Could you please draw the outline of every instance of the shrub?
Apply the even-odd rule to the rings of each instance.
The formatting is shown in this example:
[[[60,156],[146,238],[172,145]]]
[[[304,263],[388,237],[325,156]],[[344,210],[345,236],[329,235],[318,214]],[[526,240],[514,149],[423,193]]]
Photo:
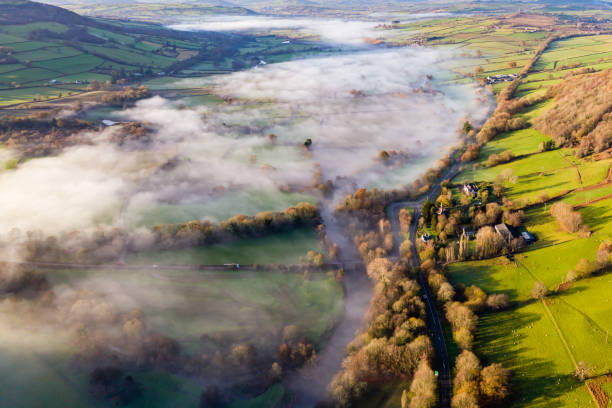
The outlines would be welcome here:
[[[588,260],[584,258],[583,258],[578,261],[578,262],[575,268],[575,272],[576,272],[579,278],[585,278],[590,276],[596,269],[595,265]]]
[[[508,295],[504,294],[492,294],[487,297],[486,302],[487,307],[493,310],[501,310],[507,308],[509,305],[509,299]]]
[[[510,371],[502,366],[501,364],[495,363],[484,368],[481,372],[480,392],[483,399],[490,404],[499,403],[507,398],[510,394]]]
[[[566,275],[565,280],[565,282],[572,282],[578,279],[579,277],[577,272],[573,270],[569,270]]]
[[[484,308],[487,297],[486,293],[480,288],[475,285],[471,285],[465,289],[464,295],[467,299],[464,304],[471,309],[476,312],[483,310]]]
[[[585,380],[592,375],[593,369],[587,363],[583,361],[579,361],[576,367],[574,374],[575,377],[580,380],[583,381]]]
[[[542,299],[547,296],[548,292],[548,289],[545,284],[539,281],[535,282],[533,287],[531,291],[531,297],[534,299]]]
[[[482,145],[478,143],[474,143],[468,145],[465,152],[462,154],[461,159],[462,162],[470,162],[475,160],[478,158],[480,151]]]
[[[559,224],[561,228],[570,233],[577,233],[583,226],[584,228],[582,215],[578,212],[574,211],[572,206],[564,202],[560,201],[552,205],[550,211],[552,216],[556,219]]]
[[[554,141],[550,140],[547,140],[540,143],[538,149],[539,152],[543,152],[552,150],[556,148]]]
[[[605,267],[609,265],[612,251],[612,244],[609,240],[601,243],[598,249],[596,257],[598,263],[601,268]]]
[[[492,167],[501,164],[506,163],[514,159],[514,155],[512,151],[508,150],[507,150],[500,154],[491,154],[488,158],[487,163],[489,167]]]

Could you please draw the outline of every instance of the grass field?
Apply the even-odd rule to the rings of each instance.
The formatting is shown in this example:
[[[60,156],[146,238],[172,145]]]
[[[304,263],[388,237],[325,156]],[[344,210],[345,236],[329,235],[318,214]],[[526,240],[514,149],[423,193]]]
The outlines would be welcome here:
[[[499,362],[513,371],[513,399],[510,405],[514,407],[591,407],[593,403],[588,393],[581,383],[572,377],[574,367],[541,303],[537,302],[523,305],[508,311],[482,315],[479,321],[476,338],[475,349],[476,353],[484,358],[485,363]]]
[[[467,164],[463,172],[452,181],[459,183],[469,181],[493,181],[503,170],[510,169],[518,179],[516,184],[506,183],[506,196],[517,203],[533,204],[542,193],[552,197],[563,193],[562,200],[571,204],[588,204],[578,210],[594,234],[586,239],[563,231],[549,213],[550,204],[540,204],[527,208],[524,224],[539,240],[511,259],[503,257],[488,260],[454,263],[447,266],[448,279],[455,284],[477,285],[488,293],[506,293],[512,301],[512,307],[507,311],[483,314],[480,318],[476,335],[475,351],[486,363],[500,362],[513,371],[513,395],[510,407],[596,407],[584,385],[573,376],[576,362],[585,362],[596,376],[612,372],[612,341],[608,338],[612,325],[609,295],[612,283],[610,275],[599,276],[577,282],[569,289],[548,297],[546,303],[530,300],[530,293],[535,281],[541,281],[551,290],[555,290],[582,257],[594,261],[600,242],[612,239],[612,199],[606,197],[612,193],[612,185],[606,182],[610,167],[610,159],[595,161],[590,158],[578,159],[569,148],[539,153],[538,146],[549,137],[529,127],[525,129],[501,134],[483,146],[475,163]],[[537,95],[559,82],[569,73],[582,68],[605,69],[610,61],[612,35],[574,38],[553,42],[520,85],[516,97]],[[531,122],[555,102],[546,100],[517,114]],[[510,149],[516,157],[511,162],[491,167],[487,166],[487,157]],[[497,67],[483,64],[484,70]],[[498,92],[503,85],[494,87]]]
[[[572,359],[586,362],[594,375],[606,374],[612,370],[612,343],[608,338],[608,333],[612,328],[610,293],[611,275],[604,275],[577,282],[570,289],[548,299],[548,307],[568,346],[571,357],[561,341],[543,304],[529,301],[531,288],[535,281],[542,281],[552,290],[564,281],[567,271],[574,268],[581,258],[593,260],[600,242],[612,239],[612,199],[607,199],[589,205],[579,210],[594,233],[590,238],[583,238],[561,231],[543,205],[528,210],[525,225],[540,239],[537,243],[515,257],[516,262],[511,262],[504,257],[488,260],[457,263],[447,266],[449,279],[453,282],[467,285],[476,284],[489,293],[503,292],[509,295],[516,307],[506,312],[486,314],[479,320],[476,351],[490,361],[501,362],[513,370],[515,390],[513,394],[521,397],[514,400],[513,406],[538,407],[585,407],[594,406],[586,390],[572,377],[573,369]],[[590,194],[601,195],[610,190],[609,184],[589,191]],[[564,198],[571,202],[579,201],[583,191]]]
[[[477,75],[482,78],[499,74],[517,73],[520,69],[532,56],[538,44],[546,35],[543,31],[528,33],[518,28],[499,26],[499,21],[490,17],[455,17],[457,18],[439,19],[431,21],[420,21],[405,25],[406,30],[406,36],[413,36],[417,33],[427,39],[427,44],[448,50],[461,57],[454,62],[453,68],[461,76],[472,76],[477,68],[482,67],[482,72]],[[508,83],[500,83],[493,86],[494,91],[498,92],[505,87]],[[393,38],[399,37],[395,33]]]
[[[318,345],[324,334],[332,327],[342,310],[342,287],[332,276],[325,273],[313,274],[307,281],[300,275],[272,271],[212,273],[192,271],[119,271],[105,270],[95,271],[58,270],[46,272],[52,284],[83,288],[93,287],[120,310],[127,311],[139,306],[151,328],[166,335],[177,338],[185,351],[191,353],[206,347],[200,339],[201,335],[220,333],[228,340],[257,342],[260,336],[266,336],[290,324],[297,324],[308,337]],[[69,406],[96,407],[112,406],[92,400],[88,387],[89,369],[72,364],[69,335],[59,330],[47,329],[45,325],[30,327],[12,313],[10,305],[5,302],[0,305],[0,325],[11,325],[11,330],[0,330],[0,372],[4,379],[0,385],[0,407],[33,406],[44,400],[47,407],[56,408]],[[143,395],[127,406],[135,408],[156,407],[196,406],[204,386],[200,381],[159,371],[140,370],[128,372],[142,387]],[[237,400],[230,406],[235,408],[258,407],[274,407],[284,395],[283,387],[277,385],[252,400]]]
[[[48,60],[36,63],[35,66],[63,74],[72,74],[87,73],[103,63],[103,60],[95,56],[87,54],[88,55],[80,55],[69,57]],[[65,80],[62,74],[56,79]]]
[[[53,87],[34,87],[30,88],[25,88],[6,90],[0,91],[0,106],[12,105],[17,103],[30,102],[35,99],[44,100],[58,97],[60,93],[66,96],[68,92],[65,90]]]
[[[285,273],[278,271],[228,271],[216,272],[154,269],[156,270],[80,271],[76,270],[54,271],[47,274],[53,284],[67,283],[72,287],[94,287],[121,310],[128,311],[139,308],[152,328],[179,341],[187,352],[196,352],[206,346],[200,339],[203,334],[212,335],[222,333],[235,341],[248,338],[256,344],[259,338],[293,323],[316,344],[320,344],[323,335],[333,326],[342,309],[342,287],[331,274],[315,273],[306,281],[301,274]]]
[[[253,215],[262,211],[282,211],[289,207],[302,202],[316,203],[317,197],[301,193],[281,193],[271,190],[241,190],[239,191],[231,191],[211,197],[207,197],[201,204],[170,204],[160,203],[152,205],[140,205],[136,202],[128,209],[127,218],[128,225],[135,227],[142,226],[152,227],[161,223],[180,223],[205,217],[217,221],[225,220],[238,214]],[[263,154],[258,157],[262,162],[266,162]],[[275,161],[266,161],[274,166]],[[198,159],[194,152],[194,160]],[[280,160],[277,155],[276,160]]]
[[[140,264],[222,264],[230,263],[247,264],[269,264],[278,263],[295,264],[299,262],[299,258],[304,256],[309,250],[324,252],[315,231],[309,229],[295,231],[276,234],[262,238],[255,238],[238,241],[233,243],[212,245],[207,247],[191,248],[177,250],[155,251],[149,251],[132,255],[129,259],[129,263]]]
[[[477,181],[494,181],[501,172],[510,169],[513,175],[518,177],[518,183],[514,184],[506,183],[507,195],[510,199],[524,202],[525,204],[533,202],[542,194],[553,197],[563,192],[599,183],[607,177],[610,165],[609,160],[597,161],[575,159],[569,150],[561,149],[538,153],[538,145],[549,138],[533,128],[529,128],[501,134],[483,147],[477,160],[473,163],[466,165],[466,169],[452,181],[459,183]],[[498,154],[506,150],[511,150],[517,158],[510,162],[492,167],[487,166],[487,158],[492,154]],[[535,107],[524,114],[529,118],[541,112],[547,105]]]

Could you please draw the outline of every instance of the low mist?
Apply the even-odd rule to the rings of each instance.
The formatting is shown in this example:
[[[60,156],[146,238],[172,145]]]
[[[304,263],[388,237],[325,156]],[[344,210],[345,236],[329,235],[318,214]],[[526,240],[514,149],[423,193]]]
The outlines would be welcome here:
[[[179,30],[192,31],[204,30],[209,31],[258,32],[264,32],[278,30],[291,30],[305,36],[314,36],[318,39],[338,44],[353,45],[362,45],[367,38],[374,38],[376,34],[375,27],[382,23],[375,21],[349,21],[337,19],[315,19],[293,18],[283,18],[263,16],[224,16],[208,18],[208,19],[171,25],[170,28]]]
[[[376,50],[364,46],[361,51],[267,65],[232,74],[177,81],[177,87],[203,88],[226,102],[192,107],[184,100],[152,96],[117,114],[121,121],[142,123],[148,132],[146,138],[117,143],[122,124],[85,135],[86,144],[66,148],[55,156],[31,159],[0,173],[0,241],[5,242],[3,256],[19,259],[16,246],[34,231],[44,237],[82,231],[97,233],[114,227],[150,240],[150,228],[157,223],[186,221],[194,219],[218,221],[240,213],[251,215],[264,210],[281,210],[302,200],[322,201],[324,217],[329,217],[333,202],[357,186],[398,187],[410,184],[461,139],[462,121],[482,122],[493,105],[492,97],[474,84],[456,84],[446,66],[458,56],[451,52],[416,47]],[[271,328],[275,339],[283,342],[284,330],[303,316],[300,303],[291,314],[273,307],[276,302],[296,302],[285,281],[261,292],[262,303],[255,304],[202,281],[200,276],[186,276],[154,270],[119,276],[110,272],[90,275],[73,270],[52,282],[50,289],[42,279],[38,289],[49,299],[37,300],[35,311],[15,333],[32,333],[32,345],[48,337],[48,327],[80,336],[87,328],[87,346],[94,343],[101,356],[130,354],[147,363],[153,360],[162,367],[190,367],[177,352],[168,356],[175,343],[152,332],[166,330],[169,335],[185,333],[196,342],[214,313],[226,326],[226,332],[257,333],[262,344],[270,340],[260,327]],[[244,19],[182,24],[174,28],[189,30],[295,29],[340,44],[363,45],[366,38],[376,35],[376,22],[321,21],[249,17]],[[205,339],[214,347],[198,361],[220,371],[228,362],[215,349],[225,338]],[[310,284],[299,275],[290,289],[302,294],[308,307]],[[328,180],[338,189],[333,198],[326,197],[313,187]],[[351,315],[351,323],[342,330],[342,339],[349,339],[359,318]],[[0,328],[10,327],[1,314],[14,306],[3,303],[0,307]],[[34,329],[46,315],[37,311],[48,310],[50,317],[39,334]],[[354,293],[368,293],[368,282],[359,282]],[[193,307],[184,301],[195,293],[202,301]],[[335,300],[342,299],[340,293],[320,286]],[[4,343],[13,348],[14,336],[4,336]],[[234,284],[249,288],[256,284],[247,280]],[[305,354],[299,358],[312,358],[312,346]],[[322,311],[338,306],[321,304]],[[354,311],[368,306],[362,300]],[[120,248],[124,242],[113,242],[114,249]],[[330,274],[325,285],[336,282]],[[249,321],[238,318],[240,314],[253,318]],[[221,306],[230,299],[232,308]],[[139,309],[150,310],[143,318]],[[0,160],[12,157],[9,150]],[[381,160],[381,151],[391,158]]]

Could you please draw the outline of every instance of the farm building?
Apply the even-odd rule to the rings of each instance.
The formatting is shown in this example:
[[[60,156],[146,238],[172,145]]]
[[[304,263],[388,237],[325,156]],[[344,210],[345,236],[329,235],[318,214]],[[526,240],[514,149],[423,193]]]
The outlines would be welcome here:
[[[535,242],[537,240],[535,236],[529,232],[527,231],[522,231],[521,234],[521,236],[524,240],[526,244],[531,244]]]
[[[467,183],[463,185],[463,192],[467,195],[473,197],[475,197],[476,196],[478,192],[478,188],[475,184],[471,183]]]
[[[503,238],[508,242],[515,238],[515,237],[514,233],[508,228],[508,226],[504,223],[496,225],[495,226],[495,231]]]
[[[517,78],[517,74],[507,74],[509,75],[503,74],[499,74],[497,75],[491,76],[487,76],[486,80],[488,85],[489,84],[494,84],[502,82],[510,82]]]
[[[474,229],[466,227],[463,227],[462,232],[468,239],[474,239],[476,233]]]
[[[424,234],[419,238],[425,243],[426,243],[432,239],[430,235],[428,233],[426,233]]]

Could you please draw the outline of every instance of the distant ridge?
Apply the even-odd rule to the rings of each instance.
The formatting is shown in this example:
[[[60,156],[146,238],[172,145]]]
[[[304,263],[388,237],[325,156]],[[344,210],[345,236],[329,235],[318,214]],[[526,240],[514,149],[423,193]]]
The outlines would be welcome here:
[[[37,22],[56,22],[66,24],[75,24],[92,25],[92,20],[71,11],[56,6],[23,0],[4,0],[0,2],[0,24],[23,24]]]

